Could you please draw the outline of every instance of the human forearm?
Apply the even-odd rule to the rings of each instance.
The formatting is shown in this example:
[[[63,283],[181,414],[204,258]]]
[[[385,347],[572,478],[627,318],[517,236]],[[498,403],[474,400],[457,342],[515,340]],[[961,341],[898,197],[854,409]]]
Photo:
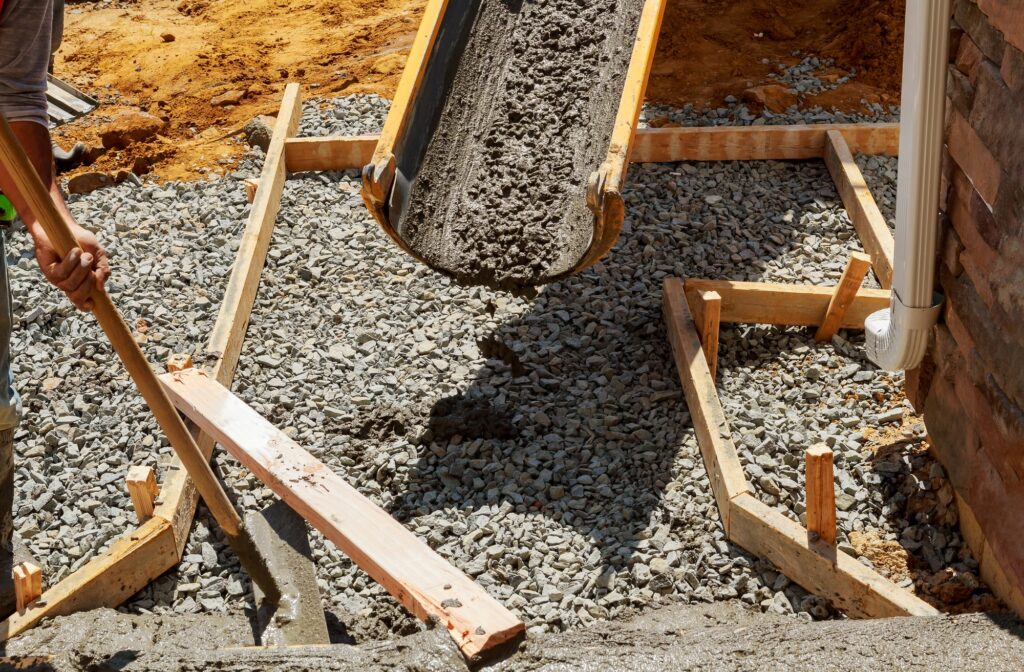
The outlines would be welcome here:
[[[90,311],[93,305],[90,296],[94,287],[101,287],[109,275],[106,253],[94,235],[77,224],[65,204],[56,179],[48,129],[33,122],[16,122],[11,125],[15,138],[29,159],[58,209],[65,218],[79,246],[62,256],[57,254],[36,214],[32,212],[14,180],[4,169],[0,167],[0,187],[11,200],[34,240],[37,261],[46,279],[65,292],[77,308]]]
[[[11,122],[11,129],[49,192],[54,202],[69,221],[73,221],[65,203],[55,175],[50,137],[47,129],[39,124],[32,122]],[[32,237],[37,239],[42,230],[38,220],[29,208],[7,171],[0,167],[0,188],[11,201]]]

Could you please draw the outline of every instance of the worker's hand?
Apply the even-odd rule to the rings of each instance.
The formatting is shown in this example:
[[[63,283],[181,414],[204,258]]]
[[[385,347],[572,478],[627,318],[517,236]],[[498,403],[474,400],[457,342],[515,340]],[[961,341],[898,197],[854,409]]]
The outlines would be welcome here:
[[[93,233],[74,223],[70,230],[80,245],[71,250],[62,260],[40,227],[33,233],[36,259],[46,279],[64,292],[78,309],[87,312],[91,311],[94,305],[90,295],[94,288],[101,289],[110,274],[110,270],[106,252]]]

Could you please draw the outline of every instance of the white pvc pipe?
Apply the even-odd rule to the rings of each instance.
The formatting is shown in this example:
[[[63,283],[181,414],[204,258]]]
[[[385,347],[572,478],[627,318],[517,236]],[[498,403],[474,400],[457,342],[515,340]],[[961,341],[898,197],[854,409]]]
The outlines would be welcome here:
[[[891,371],[914,368],[919,364],[927,349],[929,332],[937,321],[942,299],[934,294],[935,259],[938,233],[938,201],[942,155],[951,7],[951,0],[907,0],[904,49],[893,288],[890,308],[870,315],[865,322],[867,356],[880,367]]]

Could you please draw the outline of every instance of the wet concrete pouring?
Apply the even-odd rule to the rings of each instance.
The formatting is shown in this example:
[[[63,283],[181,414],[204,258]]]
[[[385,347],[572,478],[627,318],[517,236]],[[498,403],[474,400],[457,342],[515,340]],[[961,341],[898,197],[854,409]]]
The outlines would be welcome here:
[[[404,239],[432,265],[470,284],[533,285],[570,271],[590,246],[594,218],[586,204],[586,180],[604,159],[618,106],[642,5],[641,0],[558,0],[535,2],[494,0],[481,3],[447,97],[441,119],[411,189],[409,207],[398,226]]]

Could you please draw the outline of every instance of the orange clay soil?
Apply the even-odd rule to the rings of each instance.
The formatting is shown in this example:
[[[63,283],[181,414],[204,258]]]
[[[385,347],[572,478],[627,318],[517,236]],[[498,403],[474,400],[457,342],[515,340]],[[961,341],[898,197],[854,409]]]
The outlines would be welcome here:
[[[65,40],[56,62],[56,74],[100,99],[105,105],[86,118],[58,130],[55,135],[66,145],[79,140],[98,147],[98,129],[119,112],[140,109],[165,119],[169,125],[159,138],[102,156],[94,165],[76,170],[114,172],[147,163],[160,179],[188,179],[231,168],[246,146],[233,134],[256,114],[274,114],[286,81],[302,82],[305,96],[362,93],[393,94],[426,0],[147,0],[114,4],[70,3]],[[774,82],[769,76],[780,63],[793,64],[809,53],[836,60],[836,67],[818,74],[821,78],[838,77],[856,66],[860,74],[853,82],[802,103],[848,110],[861,108],[861,99],[886,103],[898,101],[902,38],[902,0],[866,0],[857,4],[834,0],[669,0],[648,96],[655,102],[719,106],[727,95],[741,96],[747,88]],[[232,91],[243,93],[236,107],[214,107],[210,99]]]
[[[668,0],[657,54],[647,92],[650,100],[678,105],[691,103],[698,108],[721,105],[728,94],[739,98],[746,89],[776,82],[768,76],[777,70],[778,64],[793,65],[809,54],[835,61],[835,67],[816,74],[821,79],[837,79],[855,67],[859,75],[850,83],[802,102],[807,107],[820,106],[848,111],[862,109],[861,98],[873,103],[898,103],[901,78],[904,0],[864,0],[856,3],[840,0]]]
[[[124,110],[141,109],[166,120],[169,125],[159,139],[105,155],[85,171],[131,169],[137,158],[152,159],[154,172],[164,179],[188,179],[231,166],[244,150],[244,144],[226,135],[239,129],[257,114],[275,114],[286,82],[301,82],[304,97],[370,92],[389,96],[396,86],[420,19],[422,2],[406,0],[148,0],[117,5],[82,3],[68,5],[65,40],[56,61],[55,74],[107,103],[87,117],[54,133],[66,145],[79,140],[98,147],[98,131],[104,123]],[[231,91],[244,92],[238,106],[214,107],[210,99]]]

